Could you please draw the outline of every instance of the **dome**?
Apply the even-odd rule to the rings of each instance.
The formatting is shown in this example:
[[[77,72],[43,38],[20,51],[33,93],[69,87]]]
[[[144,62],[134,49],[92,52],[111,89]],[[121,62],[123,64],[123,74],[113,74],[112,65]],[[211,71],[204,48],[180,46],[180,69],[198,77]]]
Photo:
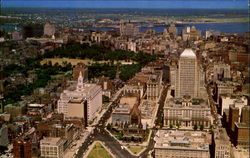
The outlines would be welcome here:
[[[196,55],[192,49],[188,48],[184,50],[180,56],[181,57],[194,58],[196,58]]]

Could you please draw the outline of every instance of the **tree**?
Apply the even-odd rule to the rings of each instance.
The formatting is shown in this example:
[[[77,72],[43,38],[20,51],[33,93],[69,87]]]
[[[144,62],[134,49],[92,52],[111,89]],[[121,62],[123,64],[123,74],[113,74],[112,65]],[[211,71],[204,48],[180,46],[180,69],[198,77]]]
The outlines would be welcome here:
[[[203,123],[200,127],[200,130],[203,131],[204,127]]]
[[[173,126],[174,125],[170,124],[170,128],[173,128]]]
[[[109,97],[108,97],[104,95],[102,95],[102,99],[103,103],[105,103],[109,102]]]
[[[31,37],[41,37],[43,34],[43,25],[39,24],[35,24],[29,23],[31,24],[28,24],[24,26],[23,27],[23,32],[24,38]]]
[[[197,130],[198,128],[199,127],[195,124],[193,127],[194,130]]]
[[[213,129],[213,125],[210,125],[210,130]]]
[[[127,120],[124,124],[124,129],[127,129],[128,128],[128,124]]]
[[[117,121],[115,124],[116,128],[118,125]]]
[[[179,130],[180,127],[180,123],[178,121],[176,125]]]
[[[112,127],[110,123],[107,124],[107,128],[109,131]]]

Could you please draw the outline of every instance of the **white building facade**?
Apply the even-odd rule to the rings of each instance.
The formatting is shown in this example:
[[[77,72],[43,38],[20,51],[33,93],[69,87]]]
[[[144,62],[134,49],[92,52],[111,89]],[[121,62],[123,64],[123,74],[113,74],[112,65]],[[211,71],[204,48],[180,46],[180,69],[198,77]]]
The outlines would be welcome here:
[[[82,74],[80,73],[76,87],[72,86],[62,92],[58,101],[58,113],[63,113],[67,118],[68,112],[68,108],[70,100],[77,99],[83,99],[87,101],[87,117],[88,121],[89,121],[93,120],[96,115],[97,111],[101,108],[102,104],[102,89],[100,85],[94,84],[84,83],[83,80]]]
[[[191,98],[196,98],[203,97],[205,94],[204,89],[205,91],[204,84],[204,74],[198,64],[196,56],[192,49],[185,49],[181,55],[180,54],[180,58],[178,62],[178,69],[177,67],[175,78],[176,78],[175,87],[175,97],[177,98],[181,98],[186,95],[193,97]]]

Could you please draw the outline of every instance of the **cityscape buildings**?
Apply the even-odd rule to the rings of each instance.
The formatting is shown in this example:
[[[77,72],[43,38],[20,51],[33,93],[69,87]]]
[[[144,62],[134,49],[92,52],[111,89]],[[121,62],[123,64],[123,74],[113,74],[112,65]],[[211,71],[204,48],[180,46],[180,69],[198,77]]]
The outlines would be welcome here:
[[[118,9],[46,8],[2,8],[3,13],[0,17],[0,157],[28,158],[43,157],[72,158],[91,157],[103,157],[132,158],[136,157],[217,158],[249,158],[249,78],[249,34],[246,30],[248,20],[248,14],[247,10],[225,9],[202,10],[170,9]]]

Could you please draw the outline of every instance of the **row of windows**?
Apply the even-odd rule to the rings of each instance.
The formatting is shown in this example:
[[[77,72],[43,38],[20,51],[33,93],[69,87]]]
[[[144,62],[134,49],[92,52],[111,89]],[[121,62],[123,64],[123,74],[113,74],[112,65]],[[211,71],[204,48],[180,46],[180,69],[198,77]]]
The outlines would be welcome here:
[[[57,150],[57,147],[51,147],[45,146],[41,146],[41,150]]]

